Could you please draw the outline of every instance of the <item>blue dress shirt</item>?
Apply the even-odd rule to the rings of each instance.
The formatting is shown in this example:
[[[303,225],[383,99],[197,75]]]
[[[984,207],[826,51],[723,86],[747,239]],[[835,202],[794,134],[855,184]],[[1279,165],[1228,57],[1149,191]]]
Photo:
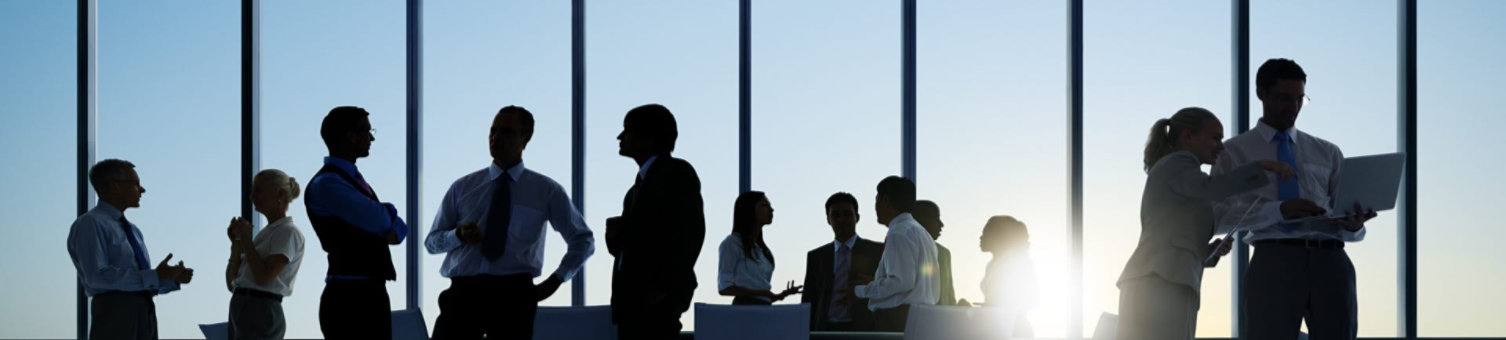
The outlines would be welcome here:
[[[568,282],[582,267],[588,257],[594,253],[594,236],[560,184],[546,176],[529,170],[521,162],[505,171],[495,163],[457,179],[446,192],[432,227],[425,240],[426,249],[432,254],[447,253],[440,271],[441,275],[449,278],[482,275],[505,275],[526,273],[534,277],[540,276],[543,261],[545,222],[561,234],[568,246],[565,256],[553,273]],[[512,177],[511,192],[512,209],[507,230],[508,236],[504,253],[494,261],[486,260],[481,251],[481,244],[466,244],[459,239],[456,228],[463,223],[475,223],[484,233],[495,232],[486,228],[496,180],[500,176]]]
[[[122,226],[123,211],[101,200],[94,208],[77,218],[71,226],[67,244],[69,253],[88,296],[114,291],[129,292],[149,291],[159,295],[180,289],[179,284],[172,280],[159,280],[155,268],[141,268],[131,244],[133,238],[140,246],[141,256],[150,259],[142,234],[134,224]],[[128,227],[130,234],[125,233]]]

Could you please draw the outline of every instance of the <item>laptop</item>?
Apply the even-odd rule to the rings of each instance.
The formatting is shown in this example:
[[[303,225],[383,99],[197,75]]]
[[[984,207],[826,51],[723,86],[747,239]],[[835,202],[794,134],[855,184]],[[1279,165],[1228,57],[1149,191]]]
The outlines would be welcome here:
[[[1360,206],[1380,211],[1390,210],[1395,208],[1405,161],[1405,154],[1398,152],[1345,158],[1342,162],[1338,185],[1331,200],[1331,205],[1325,215],[1298,219],[1293,222],[1335,218],[1344,218],[1346,213],[1358,202]]]

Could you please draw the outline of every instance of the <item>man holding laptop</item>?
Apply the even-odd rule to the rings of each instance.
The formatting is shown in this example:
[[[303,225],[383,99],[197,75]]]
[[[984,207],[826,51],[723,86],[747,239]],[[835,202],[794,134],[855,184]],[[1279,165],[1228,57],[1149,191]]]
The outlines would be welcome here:
[[[1356,203],[1348,207],[1333,206],[1344,158],[1340,149],[1330,142],[1297,130],[1293,125],[1305,101],[1306,74],[1296,62],[1286,59],[1270,59],[1260,66],[1255,78],[1257,98],[1262,102],[1263,114],[1256,127],[1227,141],[1226,150],[1215,164],[1213,174],[1228,172],[1235,166],[1261,159],[1276,159],[1293,168],[1299,176],[1287,181],[1272,180],[1266,187],[1229,198],[1218,219],[1218,230],[1243,229],[1251,231],[1248,240],[1256,248],[1245,277],[1244,303],[1248,318],[1249,339],[1296,339],[1304,317],[1312,339],[1355,339],[1357,331],[1357,310],[1354,267],[1343,249],[1345,242],[1362,241],[1365,235],[1364,222],[1376,216],[1375,211]],[[1312,218],[1316,216],[1335,216],[1329,209],[1345,211],[1336,218]]]

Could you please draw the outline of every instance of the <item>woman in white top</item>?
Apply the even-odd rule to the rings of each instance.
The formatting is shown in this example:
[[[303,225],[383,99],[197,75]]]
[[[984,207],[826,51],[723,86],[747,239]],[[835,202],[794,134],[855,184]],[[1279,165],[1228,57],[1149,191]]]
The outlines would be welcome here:
[[[264,215],[270,223],[253,237],[250,222],[239,217],[233,218],[227,231],[232,243],[230,257],[226,272],[227,287],[233,292],[229,314],[230,339],[283,339],[286,328],[281,302],[282,298],[291,295],[293,283],[304,253],[304,237],[286,214],[290,202],[299,196],[298,182],[281,171],[269,168],[260,172],[253,179],[253,189],[250,198],[256,211]]]
[[[983,228],[979,245],[981,250],[992,254],[992,258],[988,264],[981,287],[985,297],[983,305],[1016,316],[1012,329],[1014,337],[1033,338],[1033,330],[1027,318],[1027,312],[1037,305],[1037,283],[1033,263],[1029,256],[1029,235],[1025,224],[1010,216],[1001,215],[991,217]]]
[[[1212,113],[1202,108],[1191,107],[1180,110],[1170,118],[1157,121],[1152,128],[1144,153],[1144,162],[1147,178],[1142,196],[1140,213],[1141,231],[1138,244],[1117,282],[1120,291],[1118,339],[1130,340],[1145,339],[1193,339],[1200,302],[1200,283],[1205,261],[1212,253],[1219,256],[1226,255],[1230,247],[1219,240],[1208,243],[1215,233],[1215,204],[1226,197],[1262,187],[1268,182],[1266,171],[1288,178],[1294,174],[1284,163],[1266,160],[1245,164],[1232,171],[1216,176],[1210,176],[1202,171],[1202,164],[1213,164],[1223,150],[1223,126]]]
[[[734,297],[733,305],[769,305],[790,295],[800,293],[802,286],[796,286],[792,280],[785,290],[777,294],[771,291],[771,279],[774,268],[774,258],[762,238],[762,228],[772,222],[773,210],[764,193],[756,191],[750,191],[739,195],[734,204],[734,220],[732,233],[726,237],[719,247],[719,264],[718,287],[720,295]]]

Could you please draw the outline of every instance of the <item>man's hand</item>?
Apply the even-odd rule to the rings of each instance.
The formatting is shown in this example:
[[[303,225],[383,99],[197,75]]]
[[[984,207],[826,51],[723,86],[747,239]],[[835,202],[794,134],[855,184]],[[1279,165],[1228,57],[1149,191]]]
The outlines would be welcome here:
[[[181,269],[180,270],[180,274],[173,280],[180,284],[187,284],[191,282],[193,275],[194,271],[193,269],[184,267],[181,261],[177,268]]]
[[[1340,219],[1334,219],[1334,221],[1342,226],[1346,230],[1353,232],[1357,232],[1364,227],[1364,223],[1378,215],[1375,210],[1362,207],[1357,201],[1352,209],[1347,211],[1345,217]]]
[[[1327,210],[1307,199],[1295,199],[1293,200],[1283,201],[1280,206],[1280,210],[1283,218],[1288,220],[1305,217],[1323,215]]]
[[[168,263],[174,255],[169,253],[155,268],[159,281],[176,280],[185,268],[184,269],[183,265],[181,260],[177,266],[169,266]]]
[[[563,280],[556,275],[552,274],[550,276],[540,283],[535,286],[535,292],[537,301],[541,301],[549,297],[556,292],[561,285]]]
[[[479,244],[483,239],[484,235],[475,222],[467,222],[460,225],[457,229],[457,236],[463,243],[470,244]]]

